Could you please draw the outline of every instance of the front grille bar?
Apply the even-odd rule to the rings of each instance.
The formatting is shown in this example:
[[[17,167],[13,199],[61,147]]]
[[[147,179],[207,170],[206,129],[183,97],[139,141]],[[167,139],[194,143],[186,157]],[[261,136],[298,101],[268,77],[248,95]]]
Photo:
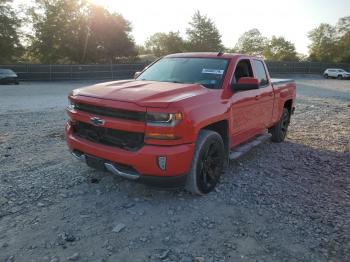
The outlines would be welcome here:
[[[107,107],[103,107],[92,105],[81,103],[75,103],[74,105],[75,109],[85,112],[98,115],[122,119],[144,122],[146,113],[144,112],[132,111],[128,110],[111,108]]]
[[[73,126],[74,134],[79,137],[86,139],[92,142],[110,146],[118,147],[130,151],[135,151],[139,149],[143,146],[144,140],[144,133],[126,131],[111,129],[109,128],[99,127],[83,122],[76,122]]]

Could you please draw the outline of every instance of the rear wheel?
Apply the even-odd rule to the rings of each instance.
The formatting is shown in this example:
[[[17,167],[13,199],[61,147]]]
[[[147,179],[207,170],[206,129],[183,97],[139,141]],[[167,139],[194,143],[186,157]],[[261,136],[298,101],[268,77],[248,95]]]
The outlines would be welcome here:
[[[272,135],[271,140],[274,142],[283,142],[287,134],[288,128],[290,121],[290,113],[288,109],[286,108],[284,108],[282,116],[279,122],[274,126],[270,129],[270,131]]]
[[[191,169],[187,177],[186,186],[185,185],[186,190],[195,194],[202,195],[206,194],[213,190],[217,184],[222,173],[224,168],[225,154],[224,144],[222,139],[220,135],[216,132],[209,130],[203,130],[199,133],[198,137],[192,163]]]

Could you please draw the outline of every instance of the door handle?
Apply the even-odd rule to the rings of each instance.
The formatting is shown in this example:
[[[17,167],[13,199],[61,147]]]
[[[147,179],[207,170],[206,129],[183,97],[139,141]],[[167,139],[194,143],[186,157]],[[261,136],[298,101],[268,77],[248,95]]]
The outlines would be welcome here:
[[[255,98],[255,100],[259,100],[261,96],[260,95],[256,95]]]
[[[271,91],[270,96],[273,97],[274,95],[273,91],[272,93]]]

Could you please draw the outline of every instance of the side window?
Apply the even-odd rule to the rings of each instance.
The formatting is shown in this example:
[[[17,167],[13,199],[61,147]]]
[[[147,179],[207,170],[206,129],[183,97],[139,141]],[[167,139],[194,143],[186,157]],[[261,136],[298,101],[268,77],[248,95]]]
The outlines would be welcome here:
[[[268,81],[267,75],[263,62],[258,60],[254,60],[255,68],[257,76],[256,76],[259,81],[261,87],[267,86],[269,82]]]
[[[253,77],[253,73],[252,68],[250,61],[251,60],[245,59],[244,60],[240,60],[237,65],[234,74],[235,82],[239,82],[237,81],[242,77]]]

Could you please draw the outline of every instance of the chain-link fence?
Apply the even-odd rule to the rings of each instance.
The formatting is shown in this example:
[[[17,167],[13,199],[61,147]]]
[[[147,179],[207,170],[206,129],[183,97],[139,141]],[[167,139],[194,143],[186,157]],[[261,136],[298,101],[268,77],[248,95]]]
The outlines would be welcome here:
[[[87,80],[92,79],[96,80],[109,79],[116,79],[114,80],[132,78],[135,72],[143,69],[147,65],[143,63],[136,64],[111,64],[89,65],[47,65],[31,64],[9,65],[0,65],[0,68],[6,68],[14,70],[19,76],[20,80],[35,81],[46,81],[69,80]],[[322,74],[326,68],[342,68],[346,70],[350,70],[350,64],[337,64],[327,63],[305,62],[279,62],[267,61],[267,65],[271,74],[311,74]]]
[[[135,72],[142,70],[145,66],[145,64],[111,64],[89,65],[49,65],[27,64],[21,65],[6,65],[0,66],[0,68],[6,68],[11,69],[16,72],[21,80],[38,81],[76,80],[103,79],[123,79],[132,78]]]
[[[270,61],[266,61],[267,65],[269,69],[270,73],[275,74],[279,73],[296,74],[323,74],[324,71],[328,68],[341,68],[346,70],[350,70],[350,64],[341,63],[337,64],[332,63],[310,62],[284,62]]]

